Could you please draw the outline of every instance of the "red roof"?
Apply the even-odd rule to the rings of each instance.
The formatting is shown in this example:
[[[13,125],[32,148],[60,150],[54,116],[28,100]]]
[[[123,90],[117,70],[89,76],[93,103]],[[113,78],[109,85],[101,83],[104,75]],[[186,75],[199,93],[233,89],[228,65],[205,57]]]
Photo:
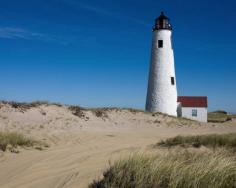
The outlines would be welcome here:
[[[180,102],[183,108],[184,107],[208,107],[207,101],[207,97],[203,96],[202,98],[202,96],[200,97],[184,96],[179,96],[178,98],[178,102]]]

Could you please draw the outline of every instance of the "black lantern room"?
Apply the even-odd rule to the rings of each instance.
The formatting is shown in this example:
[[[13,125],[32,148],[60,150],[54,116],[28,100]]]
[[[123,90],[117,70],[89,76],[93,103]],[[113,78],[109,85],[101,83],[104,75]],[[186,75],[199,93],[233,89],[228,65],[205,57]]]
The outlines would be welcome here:
[[[168,17],[164,15],[164,12],[161,12],[161,14],[155,21],[155,26],[153,27],[153,31],[160,30],[172,30],[172,25],[171,27],[170,21]]]

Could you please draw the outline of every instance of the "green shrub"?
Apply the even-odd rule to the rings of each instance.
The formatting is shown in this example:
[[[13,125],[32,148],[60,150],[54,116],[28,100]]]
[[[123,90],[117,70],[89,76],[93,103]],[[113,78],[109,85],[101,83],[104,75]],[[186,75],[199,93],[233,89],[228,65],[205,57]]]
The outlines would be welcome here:
[[[228,114],[226,111],[222,110],[218,110],[213,112],[212,113],[227,114]]]
[[[216,112],[212,112],[208,113],[208,122],[221,123],[225,123],[223,122],[230,121],[232,118],[226,113],[228,112],[222,111],[214,111]]]

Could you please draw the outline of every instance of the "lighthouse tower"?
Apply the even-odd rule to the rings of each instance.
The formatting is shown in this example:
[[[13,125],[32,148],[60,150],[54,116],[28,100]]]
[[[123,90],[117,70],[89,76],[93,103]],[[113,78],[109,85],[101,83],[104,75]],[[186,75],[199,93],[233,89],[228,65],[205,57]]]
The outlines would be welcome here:
[[[163,12],[161,12],[161,15],[155,20],[155,24],[153,28],[153,36],[151,56],[151,61],[150,66],[148,87],[146,103],[146,111],[153,112],[158,112],[165,113],[169,115],[177,116],[177,92],[175,72],[174,57],[172,45],[172,27],[169,21],[169,18],[165,16]]]

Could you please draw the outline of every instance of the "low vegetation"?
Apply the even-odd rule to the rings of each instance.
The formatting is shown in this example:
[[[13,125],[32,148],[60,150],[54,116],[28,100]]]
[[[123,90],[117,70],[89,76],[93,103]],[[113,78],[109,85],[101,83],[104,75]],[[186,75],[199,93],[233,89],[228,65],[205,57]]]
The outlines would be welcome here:
[[[18,146],[23,147],[31,147],[36,146],[36,148],[38,148],[49,147],[45,144],[27,137],[21,134],[14,132],[0,132],[0,150],[5,151],[8,149],[13,152],[15,152],[18,150],[15,150]]]
[[[133,156],[126,160],[122,160],[118,161],[103,174],[103,179],[94,182],[88,187],[93,188],[168,188],[224,188],[232,188],[236,187],[236,161],[234,157],[225,151],[211,152],[196,152],[183,151],[179,152],[170,152],[166,154],[154,156],[141,156],[139,155]]]
[[[130,112],[134,114],[142,112],[140,113],[150,113],[148,112],[147,112],[141,109],[128,108],[124,108],[124,110],[128,110]]]
[[[96,117],[104,119],[108,118],[108,113],[107,112],[112,109],[106,108],[92,108],[90,109],[86,109],[92,112]]]
[[[87,111],[91,111],[96,117],[103,118],[103,119],[108,118],[107,111],[110,109],[108,108],[90,108],[92,109],[83,108],[79,106],[69,106],[68,109],[71,110],[72,114],[80,118],[85,119],[89,118],[88,117],[86,118],[86,116],[85,112]]]
[[[94,110],[93,113],[97,116],[95,117],[108,118],[108,116],[106,112],[102,110],[98,109],[99,110]]]
[[[80,118],[85,118],[85,114],[84,111],[85,109],[79,106],[69,106],[68,108],[72,113],[74,115]]]
[[[58,107],[62,106],[61,104],[57,103],[50,103],[47,101],[36,101],[29,103],[23,102],[7,101],[0,101],[2,104],[6,104],[11,106],[13,108],[20,110],[22,112],[24,112],[32,108],[34,108],[38,107],[42,105],[47,105],[45,106],[53,105],[60,106]]]
[[[147,188],[195,188],[236,188],[236,160],[235,153],[231,152],[236,150],[236,133],[226,134],[219,135],[215,134],[191,136],[179,136],[162,141],[157,144],[158,146],[169,147],[175,146],[192,147],[197,147],[204,146],[214,148],[214,150],[207,150],[203,151],[201,150],[177,149],[165,151],[161,154],[155,155],[135,155],[127,159],[115,162],[109,169],[104,172],[102,179],[94,181],[94,182],[88,186],[91,188],[140,188],[144,187]]]
[[[236,119],[236,114],[229,114],[229,116],[228,114],[229,118],[234,119]]]
[[[216,112],[212,112],[208,113],[208,122],[221,123],[232,120],[232,119],[231,115],[227,114],[227,112],[223,111],[214,111]]]
[[[220,147],[224,147],[234,149],[236,149],[236,133],[232,133],[228,134],[210,134],[206,135],[186,136],[178,136],[164,140],[156,144],[159,146],[169,147],[176,146],[182,146],[186,147],[190,146],[197,147],[204,146],[213,148]]]

